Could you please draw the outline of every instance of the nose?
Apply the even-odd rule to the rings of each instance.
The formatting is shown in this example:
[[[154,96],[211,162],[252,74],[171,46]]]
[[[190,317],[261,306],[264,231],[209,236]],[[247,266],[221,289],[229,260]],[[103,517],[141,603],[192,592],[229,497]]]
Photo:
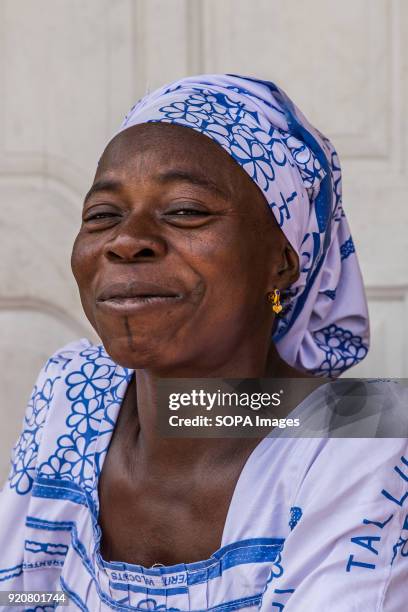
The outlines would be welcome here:
[[[156,259],[164,256],[167,251],[167,244],[153,223],[140,218],[132,219],[120,225],[117,234],[105,245],[104,252],[105,256],[112,262],[127,263]]]

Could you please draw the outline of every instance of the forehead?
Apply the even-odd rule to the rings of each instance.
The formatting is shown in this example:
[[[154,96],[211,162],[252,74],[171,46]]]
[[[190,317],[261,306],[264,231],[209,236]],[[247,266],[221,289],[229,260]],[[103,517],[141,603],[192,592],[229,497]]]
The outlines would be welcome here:
[[[125,181],[135,176],[154,177],[168,170],[173,169],[198,172],[225,190],[232,193],[236,192],[237,188],[258,191],[257,187],[242,168],[216,143],[206,136],[188,127],[163,123],[148,123],[133,126],[116,135],[107,146],[98,164],[95,180],[106,174],[119,176],[120,180]]]

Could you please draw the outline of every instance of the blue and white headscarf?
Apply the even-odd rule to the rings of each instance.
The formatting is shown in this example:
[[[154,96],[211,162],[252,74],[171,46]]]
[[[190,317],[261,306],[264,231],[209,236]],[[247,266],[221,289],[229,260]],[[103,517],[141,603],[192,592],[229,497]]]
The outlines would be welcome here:
[[[165,122],[189,127],[218,142],[249,175],[261,190],[280,227],[299,257],[300,277],[283,295],[283,308],[274,331],[273,339],[282,358],[294,367],[321,375],[335,377],[360,361],[367,355],[369,340],[368,311],[361,274],[347,220],[342,207],[341,192],[341,172],[337,154],[330,141],[314,128],[284,92],[273,83],[235,75],[203,75],[182,79],[148,94],[132,108],[121,125],[119,132],[138,123]]]

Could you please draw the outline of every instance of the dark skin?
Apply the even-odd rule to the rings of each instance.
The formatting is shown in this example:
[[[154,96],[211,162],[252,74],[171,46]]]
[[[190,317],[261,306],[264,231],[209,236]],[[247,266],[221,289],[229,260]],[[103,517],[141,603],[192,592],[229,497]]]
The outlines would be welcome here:
[[[268,292],[290,286],[298,277],[298,258],[278,226],[257,186],[220,146],[196,131],[181,126],[155,123],[131,127],[111,140],[99,163],[93,185],[84,203],[83,222],[72,253],[72,266],[86,314],[113,360],[136,371],[127,390],[99,481],[100,523],[103,535],[101,552],[105,559],[144,565],[186,563],[206,559],[220,547],[226,518],[236,483],[247,460],[259,439],[164,439],[156,431],[157,410],[155,388],[156,377],[218,377],[222,378],[295,377],[306,376],[284,363],[270,339],[275,316],[266,298]]]

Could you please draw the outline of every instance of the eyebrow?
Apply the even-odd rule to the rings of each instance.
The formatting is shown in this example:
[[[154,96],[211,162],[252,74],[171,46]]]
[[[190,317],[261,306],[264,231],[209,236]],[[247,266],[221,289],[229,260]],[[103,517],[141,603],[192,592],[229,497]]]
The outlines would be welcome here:
[[[99,180],[94,183],[89,190],[86,195],[84,199],[84,205],[94,193],[101,191],[108,191],[117,192],[121,191],[122,187],[122,183],[112,180]]]
[[[218,196],[228,200],[231,196],[229,190],[221,188],[216,182],[199,174],[188,171],[178,170],[171,170],[157,175],[156,179],[162,184],[168,184],[174,182],[186,182],[204,188]]]
[[[186,182],[206,189],[212,192],[219,197],[227,200],[231,198],[231,195],[228,190],[223,189],[212,180],[199,174],[181,170],[172,170],[156,175],[155,178],[160,184],[169,184],[173,182]],[[88,201],[93,194],[102,191],[110,191],[116,193],[120,192],[123,188],[123,184],[121,182],[113,180],[102,180],[97,181],[91,186],[84,199],[84,205]]]

